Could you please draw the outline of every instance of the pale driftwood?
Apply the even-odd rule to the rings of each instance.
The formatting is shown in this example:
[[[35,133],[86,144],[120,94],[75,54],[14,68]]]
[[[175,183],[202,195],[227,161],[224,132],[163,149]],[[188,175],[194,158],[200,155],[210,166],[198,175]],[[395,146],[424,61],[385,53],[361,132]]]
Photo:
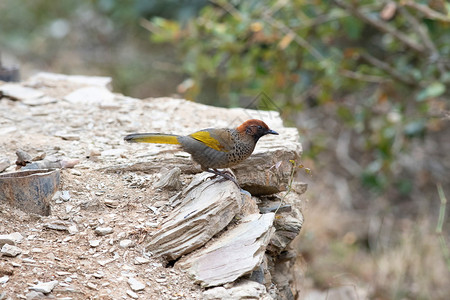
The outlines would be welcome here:
[[[261,264],[266,248],[271,236],[275,230],[273,226],[274,213],[262,214],[264,215],[256,214],[249,215],[242,219],[241,223],[232,229],[226,232],[216,240],[197,252],[182,259],[175,265],[185,270],[191,275],[196,282],[206,287],[216,286],[232,282],[244,275],[249,273],[254,269]]]
[[[206,290],[203,294],[203,299],[208,300],[233,300],[254,299],[269,300],[273,299],[267,291],[265,286],[261,284],[254,281],[248,280],[243,280],[229,288],[221,287],[217,287]]]
[[[181,197],[183,198],[182,202],[160,226],[162,228],[152,236],[148,237],[149,241],[146,246],[146,250],[157,256],[161,256],[169,260],[173,260],[202,246],[225,227],[240,210],[243,204],[243,197],[249,197],[241,192],[233,182],[220,177],[210,180],[211,174],[207,173],[203,173],[195,176],[191,184],[183,190]]]

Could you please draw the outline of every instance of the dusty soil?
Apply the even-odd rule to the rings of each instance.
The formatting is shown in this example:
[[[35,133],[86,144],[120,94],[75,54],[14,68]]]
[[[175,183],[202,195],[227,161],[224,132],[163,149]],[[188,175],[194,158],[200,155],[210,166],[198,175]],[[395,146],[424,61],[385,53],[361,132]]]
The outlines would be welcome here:
[[[123,299],[135,297],[128,282],[129,278],[134,278],[145,284],[145,289],[135,292],[140,299],[199,299],[201,294],[201,288],[197,286],[179,270],[164,266],[163,262],[145,255],[143,239],[147,232],[157,230],[158,223],[173,209],[166,202],[175,192],[157,190],[152,187],[160,175],[129,172],[104,172],[102,168],[139,161],[148,161],[165,159],[160,155],[154,156],[161,149],[172,148],[168,146],[127,145],[123,140],[124,134],[136,131],[164,131],[185,133],[200,128],[208,121],[201,118],[193,118],[187,122],[185,114],[175,112],[181,108],[175,100],[165,99],[141,100],[118,96],[110,103],[73,103],[63,100],[64,96],[80,86],[73,84],[47,83],[37,87],[56,99],[55,103],[33,106],[6,98],[0,98],[0,156],[9,158],[11,165],[6,171],[14,171],[15,151],[21,148],[33,155],[45,152],[47,158],[53,160],[77,159],[81,161],[74,168],[62,169],[59,191],[68,191],[71,198],[67,201],[62,201],[57,194],[51,202],[51,215],[47,217],[27,214],[4,203],[0,203],[0,234],[20,233],[24,239],[17,245],[23,253],[15,257],[0,256],[0,278],[6,278],[6,283],[1,284],[0,294],[7,299],[25,299],[30,287],[38,282],[46,282],[57,280],[58,284],[48,296],[58,299]],[[94,230],[98,227],[112,227],[114,232],[100,237]],[[73,226],[71,231],[50,229],[56,224],[67,228]],[[189,184],[191,175],[182,174],[183,184]],[[131,246],[122,247],[120,241],[131,240]],[[221,125],[226,125],[226,121],[216,121]],[[70,135],[70,140],[60,138]]]

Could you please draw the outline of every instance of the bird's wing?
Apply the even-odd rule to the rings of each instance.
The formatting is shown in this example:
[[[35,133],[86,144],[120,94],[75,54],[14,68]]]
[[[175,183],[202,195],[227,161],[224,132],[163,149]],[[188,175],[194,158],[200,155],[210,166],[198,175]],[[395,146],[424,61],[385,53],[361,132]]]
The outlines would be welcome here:
[[[207,146],[218,151],[224,152],[228,152],[230,148],[226,146],[223,142],[221,143],[218,139],[211,135],[211,132],[207,130],[202,130],[200,131],[199,131],[189,135],[191,137],[201,142]]]

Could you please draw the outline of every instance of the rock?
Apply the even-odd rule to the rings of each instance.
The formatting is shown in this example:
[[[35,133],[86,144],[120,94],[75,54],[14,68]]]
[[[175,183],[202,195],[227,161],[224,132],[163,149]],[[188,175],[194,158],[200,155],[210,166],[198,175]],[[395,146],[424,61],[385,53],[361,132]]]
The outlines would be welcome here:
[[[283,128],[275,130],[280,132],[279,136],[269,136],[262,138],[258,143],[252,155],[246,160],[232,168],[242,188],[254,195],[265,195],[274,194],[285,190],[289,181],[292,165],[291,160],[299,161],[302,151],[301,145],[299,142],[299,136],[296,128]]]
[[[90,240],[89,243],[90,247],[95,248],[99,246],[101,241],[102,240]]]
[[[63,85],[65,81],[82,85],[97,86],[106,88],[110,85],[112,81],[111,77],[90,76],[76,75],[69,75],[52,73],[44,72],[40,72],[30,77],[27,82],[28,85],[41,85],[52,81],[56,81],[56,82],[60,81],[62,83],[56,83],[59,85]]]
[[[15,232],[10,234],[4,235],[0,235],[0,247],[1,247],[5,244],[15,245],[23,240],[23,236],[18,232]]]
[[[50,223],[46,223],[42,226],[44,226],[44,228],[53,230],[62,231],[68,231],[68,226],[70,226],[70,224],[66,222],[60,221],[55,221]]]
[[[134,292],[130,290],[126,290],[126,294],[130,297],[134,299],[138,299],[139,297],[137,296],[139,295]]]
[[[26,99],[22,100],[23,103],[30,106],[37,106],[50,104],[58,102],[56,98],[54,98],[46,96],[42,96],[44,97],[36,98]]]
[[[119,247],[126,249],[127,248],[133,247],[135,245],[134,241],[127,239],[123,239],[125,240],[121,240],[119,244]]]
[[[95,233],[100,236],[103,236],[113,233],[113,228],[109,227],[98,227],[95,229]]]
[[[5,84],[0,86],[0,94],[6,97],[16,100],[20,100],[20,101],[39,98],[44,96],[44,93],[38,90],[31,88],[25,87],[19,84],[15,84],[9,83],[10,84]]]
[[[76,141],[80,140],[80,136],[78,134],[74,134],[63,132],[57,132],[53,135],[56,137],[58,137],[64,140],[71,141]]]
[[[3,284],[7,283],[9,280],[9,276],[5,275],[5,276],[0,277],[0,285]]]
[[[275,255],[277,255],[284,251],[287,246],[299,233],[302,227],[303,221],[303,217],[300,213],[298,219],[290,215],[281,215],[275,220],[274,225],[276,229],[275,234],[271,237],[270,243],[267,250],[271,252]]]
[[[74,224],[73,224],[69,226],[68,229],[69,234],[73,235],[77,233],[78,233],[78,229],[76,225]]]
[[[183,190],[182,195],[182,202],[167,218],[162,224],[160,224],[161,229],[154,233],[146,247],[146,251],[150,251],[154,255],[163,257],[169,260],[173,260],[202,246],[213,236],[224,228],[233,218],[239,211],[242,205],[242,195],[234,183],[220,178],[204,181],[212,176],[210,173],[204,173],[196,175],[190,185]]]
[[[97,105],[112,102],[114,101],[114,94],[107,89],[103,87],[95,86],[89,86],[80,88],[65,96],[64,99],[70,103],[80,105],[80,104],[87,105]]]
[[[32,161],[32,156],[28,153],[25,151],[21,149],[20,149],[16,151],[17,158],[16,163],[17,165],[24,166]]]
[[[71,197],[69,191],[61,191],[59,196],[59,200],[60,199],[65,202],[69,201]]]
[[[211,243],[193,254],[182,258],[175,264],[189,273],[195,281],[205,287],[216,286],[231,282],[255,269],[262,262],[266,247],[274,230],[272,223],[275,215],[273,213],[263,214],[264,215],[256,214],[249,215],[242,219],[240,224],[226,232]]]
[[[88,282],[86,285],[87,287],[93,290],[98,290],[98,286],[95,284],[91,282]]]
[[[99,272],[94,273],[92,276],[98,279],[103,278],[105,275],[105,273],[101,271],[97,271]]]
[[[22,249],[13,245],[8,244],[4,244],[1,249],[1,252],[3,256],[15,257],[16,256],[22,253]]]
[[[2,158],[0,158],[0,172],[2,172],[8,168],[11,164],[8,158],[4,157]]]
[[[106,199],[105,198],[104,203],[107,207],[113,208],[117,208],[119,205],[119,201],[110,199]]]
[[[178,190],[181,188],[182,184],[180,178],[181,173],[181,169],[177,167],[173,168],[169,170],[167,169],[166,168],[164,172],[161,172],[161,177],[159,181],[153,186],[156,188],[166,188],[170,190]]]
[[[39,292],[46,294],[50,293],[58,284],[59,282],[56,280],[48,282],[40,282],[37,284],[30,287],[29,288],[29,289],[34,291]]]
[[[221,287],[217,287],[209,289],[203,292],[203,300],[238,300],[251,299],[272,300],[273,298],[268,294],[265,286],[256,282],[248,280],[244,280],[229,288]]]
[[[134,261],[134,264],[137,265],[146,264],[150,262],[150,260],[143,257],[136,257]]]
[[[48,299],[50,298],[46,296],[41,292],[32,291],[26,294],[26,300],[33,300],[44,299]]]
[[[71,169],[70,172],[72,175],[78,176],[82,176],[82,175],[81,171],[80,171],[76,169]]]
[[[135,292],[140,291],[145,289],[145,284],[142,283],[133,277],[132,277],[128,279],[128,284],[129,284],[131,289]]]

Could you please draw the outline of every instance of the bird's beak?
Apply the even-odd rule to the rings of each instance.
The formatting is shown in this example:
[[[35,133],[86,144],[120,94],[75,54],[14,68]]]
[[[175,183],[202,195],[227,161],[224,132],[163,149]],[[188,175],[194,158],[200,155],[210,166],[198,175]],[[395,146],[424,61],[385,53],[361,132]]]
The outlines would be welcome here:
[[[270,129],[265,133],[267,134],[271,134],[278,135],[280,134],[275,131]]]

